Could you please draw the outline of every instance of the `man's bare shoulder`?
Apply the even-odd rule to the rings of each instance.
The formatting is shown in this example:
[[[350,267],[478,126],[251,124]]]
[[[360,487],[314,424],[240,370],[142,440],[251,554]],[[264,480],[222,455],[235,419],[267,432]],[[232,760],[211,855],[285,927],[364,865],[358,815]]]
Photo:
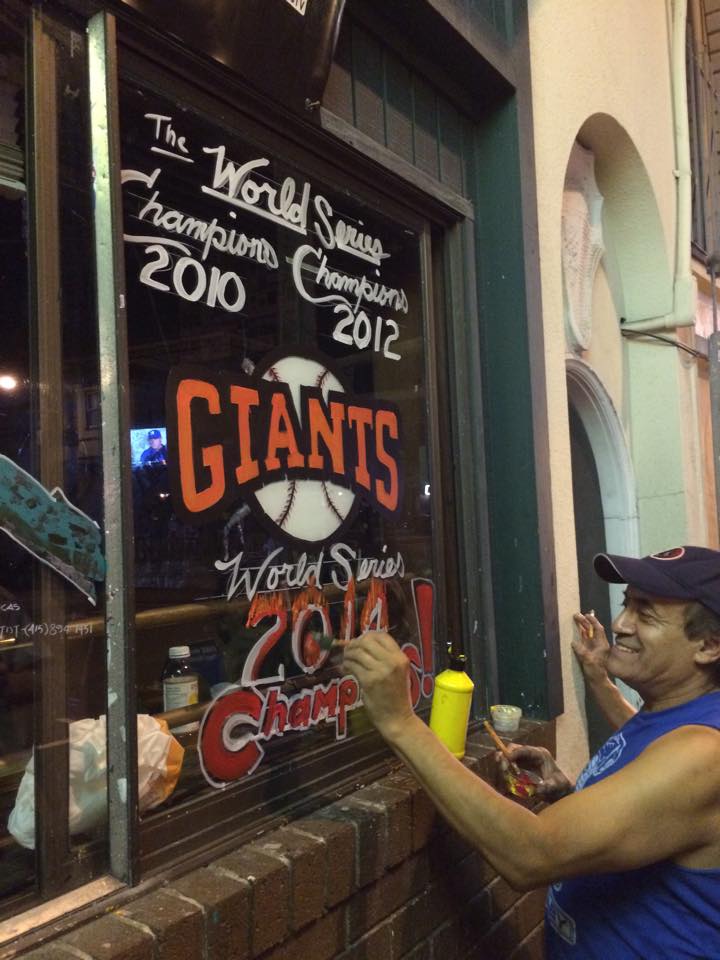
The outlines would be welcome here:
[[[720,788],[720,730],[703,725],[688,725],[680,727],[660,738],[644,752],[650,762],[656,779],[662,776],[669,803],[676,808],[677,818],[695,824],[694,835],[697,843],[677,852],[672,858],[678,864],[689,869],[717,869],[720,865],[720,810],[717,799]]]
[[[668,779],[677,780],[684,778],[700,778],[702,782],[697,785],[709,790],[716,786],[720,787],[720,730],[700,724],[690,724],[676,728],[651,743],[640,755],[634,763],[646,767],[651,767]]]
[[[716,867],[720,865],[720,808],[716,800],[720,789],[720,732],[710,727],[688,725],[672,731],[653,742],[638,756],[619,770],[599,781],[550,805],[539,814],[548,847],[552,849],[557,876],[632,869],[665,859],[672,859],[687,866]]]
[[[621,797],[626,808],[632,798],[648,816],[652,810],[657,814],[660,809],[673,811],[678,814],[711,806],[717,808],[717,797],[720,790],[720,731],[705,725],[684,725],[661,736],[646,747],[637,757],[606,778],[572,795],[575,805],[616,803]],[[565,805],[566,799],[557,802]]]
[[[686,749],[720,750],[720,730],[708,725],[700,724],[686,724],[666,733],[649,745],[643,753],[671,749],[675,752],[681,744]]]

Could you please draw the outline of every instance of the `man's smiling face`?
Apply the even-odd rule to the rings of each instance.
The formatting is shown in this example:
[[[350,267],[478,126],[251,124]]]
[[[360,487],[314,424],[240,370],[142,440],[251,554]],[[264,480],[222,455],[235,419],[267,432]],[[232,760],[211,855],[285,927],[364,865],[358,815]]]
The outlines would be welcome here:
[[[626,590],[623,609],[613,622],[615,641],[610,653],[607,665],[608,672],[639,690],[659,691],[666,687],[680,686],[697,672],[695,657],[698,644],[688,639],[685,628],[685,616],[686,602],[655,597],[629,585]]]

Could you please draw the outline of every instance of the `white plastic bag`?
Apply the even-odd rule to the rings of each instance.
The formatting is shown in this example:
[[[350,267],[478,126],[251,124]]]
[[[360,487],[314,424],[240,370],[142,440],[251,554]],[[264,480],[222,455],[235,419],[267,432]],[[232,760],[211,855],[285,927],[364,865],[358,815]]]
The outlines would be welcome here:
[[[90,831],[105,820],[107,813],[107,749],[106,716],[84,719],[69,723],[69,827],[71,835]],[[174,789],[180,772],[184,750],[169,732],[166,722],[141,713],[137,718],[138,742],[138,783],[139,805],[141,813],[163,802]],[[18,790],[15,803],[8,820],[8,831],[24,848],[35,849],[35,812],[34,803],[35,789],[34,756],[30,757]]]

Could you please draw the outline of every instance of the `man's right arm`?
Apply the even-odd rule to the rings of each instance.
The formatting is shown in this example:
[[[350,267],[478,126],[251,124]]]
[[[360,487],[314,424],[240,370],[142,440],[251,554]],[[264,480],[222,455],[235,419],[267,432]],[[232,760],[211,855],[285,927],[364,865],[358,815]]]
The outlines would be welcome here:
[[[638,711],[624,698],[618,688],[609,677],[606,666],[610,648],[603,626],[592,613],[588,615],[577,613],[574,618],[578,631],[578,636],[573,642],[573,649],[582,669],[586,683],[603,715],[614,730],[618,729]]]
[[[717,866],[717,797],[720,791],[720,732],[706,727],[683,727],[659,738],[624,768],[587,788],[564,797],[537,814],[501,795],[457,760],[415,713],[410,702],[408,679],[410,663],[390,635],[374,631],[350,641],[345,648],[343,671],[358,678],[369,717],[391,748],[404,760],[443,816],[518,890],[527,890],[573,876],[631,870],[670,858],[694,868]]]

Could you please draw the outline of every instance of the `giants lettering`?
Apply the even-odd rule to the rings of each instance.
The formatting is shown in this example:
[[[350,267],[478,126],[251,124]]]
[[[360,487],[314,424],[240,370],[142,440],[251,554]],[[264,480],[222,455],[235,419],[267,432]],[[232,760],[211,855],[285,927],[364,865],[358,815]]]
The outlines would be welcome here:
[[[181,486],[184,492],[184,500],[188,510],[196,513],[212,507],[222,495],[224,489],[222,448],[220,445],[208,446],[202,449],[202,460],[209,476],[209,483],[200,491],[196,485],[196,476],[193,466],[193,440],[191,431],[180,431],[178,437],[178,455]],[[217,416],[220,412],[219,392],[212,385],[200,380],[187,379],[178,384],[177,401],[178,422],[186,422],[190,420],[191,403],[200,399],[205,402],[210,414]]]
[[[277,381],[182,368],[171,371],[167,386],[166,404],[169,448],[177,453],[167,459],[175,509],[186,521],[205,522],[251,492],[276,480],[322,480],[352,490],[384,514],[395,514],[399,510],[402,486],[401,467],[401,427],[397,409],[390,403],[374,400],[362,402],[343,392],[322,392],[321,386],[292,385]]]

